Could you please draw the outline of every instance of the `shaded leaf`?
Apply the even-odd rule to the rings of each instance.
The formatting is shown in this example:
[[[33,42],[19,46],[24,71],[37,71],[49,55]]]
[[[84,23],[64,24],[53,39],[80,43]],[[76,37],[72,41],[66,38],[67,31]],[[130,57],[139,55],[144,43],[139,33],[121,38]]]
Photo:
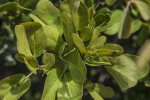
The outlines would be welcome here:
[[[25,77],[25,75],[21,74],[15,74],[17,75],[10,76],[0,81],[0,91],[1,89],[0,94],[0,100],[18,100],[29,88],[31,84],[31,83],[30,79]]]
[[[85,66],[79,53],[75,50],[72,51],[68,53],[68,54],[63,57],[63,59],[67,64],[69,68],[70,74],[71,72],[72,79],[76,82],[80,84],[83,84],[85,82],[86,78],[87,71]]]
[[[32,52],[35,57],[39,57],[43,52],[45,50],[46,42],[46,38],[45,40],[46,36],[43,29],[42,25],[36,22],[27,22],[29,23],[24,23],[20,25],[24,25],[25,29],[26,35],[28,39],[29,44]]]
[[[150,20],[150,5],[145,2],[140,0],[136,0],[135,3],[135,4],[138,9],[140,13],[140,14],[145,21],[146,21]]]
[[[76,30],[80,31],[85,27],[88,22],[88,12],[86,6],[80,1],[78,1],[74,3],[72,10],[72,14],[74,23],[76,27]]]
[[[80,31],[79,35],[83,42],[85,42],[91,39],[93,32],[92,28],[86,26]]]
[[[24,63],[24,61],[25,55],[21,54],[22,53],[18,53],[15,55],[15,59],[20,62],[23,63]]]
[[[131,31],[131,19],[130,15],[129,8],[125,8],[122,14],[121,23],[120,22],[120,27],[118,35],[119,39],[124,38],[129,38]]]
[[[17,9],[22,10],[31,11],[31,9],[25,8],[19,5],[18,3],[14,2],[10,2],[6,3],[0,6],[0,12],[7,11],[16,11]]]
[[[42,61],[44,65],[44,71],[48,71],[48,70],[52,69],[53,64],[54,66],[55,60],[55,56],[51,53],[45,53],[42,57]]]
[[[143,23],[142,28],[138,35],[138,43],[140,46],[144,44],[144,42],[148,39],[149,35],[149,30],[150,32],[149,25],[148,24],[144,24]]]
[[[112,6],[117,0],[107,0],[105,1],[108,6]]]
[[[61,14],[60,18],[63,29],[64,35],[67,42],[69,46],[69,49],[73,49],[74,45],[74,42],[72,36],[73,33],[76,33],[76,30],[73,22],[67,13],[66,14],[65,12]]]

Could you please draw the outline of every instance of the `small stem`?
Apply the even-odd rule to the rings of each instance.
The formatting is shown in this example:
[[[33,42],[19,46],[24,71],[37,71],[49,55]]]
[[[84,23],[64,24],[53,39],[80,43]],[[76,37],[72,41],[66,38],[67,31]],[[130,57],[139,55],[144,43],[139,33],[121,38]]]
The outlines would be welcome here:
[[[25,77],[28,78],[34,73],[32,71],[30,74]]]

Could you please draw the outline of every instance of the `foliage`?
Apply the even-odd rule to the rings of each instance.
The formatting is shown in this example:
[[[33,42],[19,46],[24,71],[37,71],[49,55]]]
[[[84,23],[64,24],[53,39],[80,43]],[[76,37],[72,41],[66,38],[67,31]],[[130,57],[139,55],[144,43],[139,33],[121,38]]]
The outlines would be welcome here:
[[[16,24],[15,31],[17,39],[17,48],[18,52],[15,57],[19,62],[24,63],[31,72],[32,73],[27,76],[20,74],[14,75],[6,78],[0,81],[0,90],[4,90],[0,94],[0,98],[3,100],[11,98],[11,99],[16,100],[21,96],[29,89],[31,81],[30,82],[29,76],[33,74],[37,74],[38,71],[43,71],[43,75],[46,74],[47,76],[41,100],[56,100],[54,99],[63,100],[81,100],[83,93],[83,89],[86,89],[95,100],[103,100],[103,98],[111,98],[114,94],[114,90],[110,87],[98,83],[94,83],[88,80],[87,75],[87,66],[94,67],[100,66],[105,68],[114,78],[122,90],[126,90],[136,85],[138,81],[144,78],[149,72],[149,67],[147,63],[144,67],[138,66],[137,61],[138,57],[133,55],[127,54],[123,54],[124,52],[123,48],[119,44],[106,43],[106,37],[102,33],[109,35],[113,35],[117,33],[119,38],[129,38],[131,34],[135,32],[140,29],[141,25],[144,25],[141,34],[145,31],[148,32],[148,25],[143,23],[138,19],[132,21],[129,8],[132,4],[136,6],[142,17],[144,21],[148,21],[150,19],[150,15],[148,11],[149,7],[145,1],[129,1],[126,7],[123,11],[119,10],[114,11],[110,17],[110,13],[105,13],[108,9],[104,11],[98,11],[96,9],[99,5],[94,5],[94,1],[90,0],[72,0],[68,0],[60,1],[60,7],[58,10],[49,0],[42,0],[37,3],[36,9],[37,14],[33,13],[29,16],[36,22],[28,22],[17,25]],[[7,9],[8,5],[16,9],[29,11],[29,8],[23,8],[28,7],[24,0],[20,3],[25,5],[22,7],[17,3],[14,2],[5,4],[1,6],[2,10],[10,11],[13,9]],[[117,2],[116,0],[106,0],[106,4],[110,6]],[[40,57],[42,57],[42,65],[37,59]],[[142,44],[145,39],[140,39],[139,42]],[[96,11],[98,12],[94,13]]]

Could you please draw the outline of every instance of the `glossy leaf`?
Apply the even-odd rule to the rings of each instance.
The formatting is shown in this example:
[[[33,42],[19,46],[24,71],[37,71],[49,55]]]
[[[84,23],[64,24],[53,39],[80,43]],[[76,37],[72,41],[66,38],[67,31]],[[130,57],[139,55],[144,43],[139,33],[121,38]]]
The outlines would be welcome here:
[[[73,40],[75,44],[78,48],[81,53],[81,54],[85,54],[86,52],[85,47],[83,42],[77,34],[73,33]]]
[[[129,38],[131,31],[131,19],[130,15],[129,8],[125,8],[122,14],[121,23],[120,22],[120,27],[118,35],[119,39],[124,38]]]
[[[131,60],[131,59],[124,55],[120,55],[122,56],[119,56],[116,64],[112,66],[105,66],[105,67],[109,73],[113,76],[119,85],[123,90],[125,90],[132,87],[136,85],[138,81],[138,74],[139,76],[138,69],[136,63]]]
[[[69,46],[69,49],[73,49],[74,45],[73,39],[72,36],[73,33],[76,33],[76,30],[73,22],[67,13],[66,14],[65,12],[61,14],[60,18],[63,29],[64,35],[67,42]]]
[[[15,74],[17,75],[10,76],[0,81],[0,91],[1,89],[0,94],[0,100],[18,100],[29,88],[31,84],[31,83],[30,79],[25,77],[25,75],[21,74]]]
[[[53,66],[55,62],[55,56],[51,53],[45,53],[42,57],[42,61],[44,65],[44,71],[48,71],[48,70],[52,69]]]
[[[24,61],[29,70],[35,74],[37,74],[36,69],[37,65],[38,67],[38,62],[36,58],[33,56],[26,56],[24,59]]]
[[[52,70],[48,72],[47,77],[45,83],[44,89],[41,100],[56,100],[57,97],[56,96],[58,89],[61,83],[60,81],[61,81],[65,70],[62,62],[59,62],[54,65],[55,66]]]
[[[133,20],[131,24],[131,33],[134,33],[140,29],[142,25],[142,22],[138,19],[134,20]]]
[[[16,11],[17,9],[22,10],[31,11],[31,9],[25,8],[19,5],[18,3],[14,2],[10,2],[6,3],[0,6],[0,12],[7,11]]]
[[[28,41],[25,30],[25,27],[22,25],[18,25],[15,27],[15,31],[17,39],[17,48],[18,52],[24,55],[32,55],[32,53],[31,53]]]
[[[20,25],[24,25],[25,29],[26,35],[28,39],[29,44],[32,52],[35,57],[39,57],[43,52],[45,50],[46,42],[46,36],[43,29],[42,25],[36,22],[27,22],[29,23],[24,23]]]
[[[42,28],[44,28],[44,31],[46,35],[47,39],[47,43],[46,50],[49,51],[57,52],[62,54],[62,53],[64,49],[65,43],[62,38],[58,31],[54,28],[50,26],[46,26]]]
[[[57,29],[57,30],[60,34],[61,36],[62,34],[62,30],[60,22],[60,15],[59,10],[55,7],[54,6],[50,1],[44,0],[40,0],[42,1],[38,2],[36,10],[39,17],[42,21],[44,23],[47,25],[49,25]]]
[[[76,27],[76,30],[81,31],[85,26],[88,22],[88,12],[86,6],[80,1],[78,1],[74,3],[72,10],[73,20]]]
[[[140,0],[136,0],[135,3],[135,4],[138,9],[140,13],[140,14],[145,21],[146,21],[150,20],[150,5],[145,2]]]
[[[85,42],[91,39],[93,32],[92,28],[86,26],[80,31],[79,35],[83,42]]]
[[[68,53],[68,54],[63,57],[63,59],[67,64],[68,65],[71,76],[74,81],[80,84],[83,84],[85,82],[86,78],[87,71],[85,66],[79,53],[75,50],[72,51]]]
[[[62,80],[60,87],[59,87],[57,95],[58,99],[59,100],[81,100],[83,93],[83,85],[77,83],[73,81],[71,76],[70,73],[65,73]]]

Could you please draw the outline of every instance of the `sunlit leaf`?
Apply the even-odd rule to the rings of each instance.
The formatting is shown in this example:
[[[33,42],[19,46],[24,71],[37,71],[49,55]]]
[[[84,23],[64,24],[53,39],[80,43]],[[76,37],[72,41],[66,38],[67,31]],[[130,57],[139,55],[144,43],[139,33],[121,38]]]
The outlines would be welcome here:
[[[131,33],[134,33],[140,29],[142,25],[142,22],[138,19],[136,19],[132,21],[131,26]]]
[[[59,61],[59,62],[54,65],[55,66],[52,70],[48,72],[47,77],[46,79],[44,88],[41,100],[56,100],[57,97],[56,96],[58,89],[61,83],[60,81],[61,81],[65,70],[64,67],[63,63]]]
[[[75,44],[78,48],[81,53],[81,54],[85,54],[86,52],[85,47],[83,42],[77,34],[73,33],[73,40]]]
[[[73,81],[71,76],[70,73],[65,73],[62,80],[60,87],[59,87],[57,95],[58,99],[59,100],[81,100],[83,93],[83,85],[77,83]]]
[[[50,1],[44,0],[40,0],[42,1],[38,2],[36,10],[39,18],[43,21],[42,22],[46,24],[47,25],[49,25],[57,29],[57,30],[62,36],[62,30],[60,22],[60,15],[59,10],[55,7],[54,6]]]
[[[37,16],[30,14],[29,16],[36,22],[40,23],[42,26],[46,26]]]
[[[107,0],[105,1],[108,6],[112,6],[117,0]]]
[[[114,77],[116,81],[123,90],[125,90],[132,87],[136,85],[138,81],[138,74],[139,76],[138,69],[136,63],[131,60],[131,59],[124,55],[120,55],[122,56],[119,56],[116,64],[112,66],[105,66],[105,67],[110,74]]]

